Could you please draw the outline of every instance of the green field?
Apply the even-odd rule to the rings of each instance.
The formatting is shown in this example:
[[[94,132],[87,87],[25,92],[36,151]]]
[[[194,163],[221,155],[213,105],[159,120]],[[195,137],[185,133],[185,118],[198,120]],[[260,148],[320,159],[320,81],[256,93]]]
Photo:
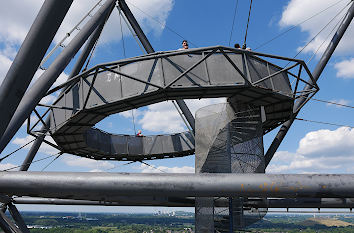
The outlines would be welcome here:
[[[23,212],[22,214],[27,225],[31,227],[31,232],[38,233],[60,233],[64,232],[71,233],[132,233],[139,232],[156,233],[169,232],[171,233],[194,232],[194,213],[178,212],[172,216],[165,215],[147,214],[88,213],[84,214],[72,213],[38,212]],[[354,215],[342,215],[338,216],[332,215],[322,215],[314,217],[311,215],[267,214],[264,219],[248,227],[244,232],[287,232],[291,233],[300,232],[312,233],[317,232],[342,232],[340,233],[354,232]]]

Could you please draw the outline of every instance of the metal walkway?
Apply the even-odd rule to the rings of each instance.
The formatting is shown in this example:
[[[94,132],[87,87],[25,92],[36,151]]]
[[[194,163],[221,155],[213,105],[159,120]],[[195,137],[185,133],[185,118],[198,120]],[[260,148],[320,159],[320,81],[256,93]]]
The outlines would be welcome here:
[[[309,71],[303,61],[219,46],[179,51],[161,52],[104,64],[98,65],[67,82],[52,91],[67,87],[50,109],[50,132],[55,141],[64,152],[95,159],[127,160],[131,161],[190,155],[194,153],[194,138],[190,132],[177,133],[172,135],[137,136],[133,135],[114,135],[92,128],[95,124],[111,114],[117,113],[171,99],[193,99],[223,97],[228,97],[230,100],[262,107],[265,112],[263,126],[265,133],[288,119],[293,109],[293,104],[297,90],[292,90],[288,76],[296,76],[288,71],[297,66]],[[265,57],[293,61],[294,65],[284,69],[260,58]],[[308,71],[307,75],[312,77]]]

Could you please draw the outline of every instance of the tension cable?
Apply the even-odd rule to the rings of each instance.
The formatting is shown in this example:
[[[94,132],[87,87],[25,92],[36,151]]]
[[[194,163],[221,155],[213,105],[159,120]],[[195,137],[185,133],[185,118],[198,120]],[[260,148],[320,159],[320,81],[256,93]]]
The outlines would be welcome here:
[[[297,120],[308,122],[312,123],[316,123],[321,124],[335,126],[342,127],[346,127],[354,129],[354,126],[345,125],[333,123],[319,121],[309,120],[301,118],[294,118]]]
[[[121,37],[123,50],[124,58],[126,58],[126,52],[124,38],[123,30],[122,25],[122,16],[121,11],[119,11],[120,27],[121,33]]]
[[[238,4],[238,0],[236,2],[236,4],[234,13],[233,20],[231,29],[229,41],[228,45],[230,46],[231,41],[234,27],[235,20],[237,12]]]
[[[311,100],[325,103],[339,106],[343,107],[352,108],[354,109],[354,106],[346,105],[347,104],[342,104],[330,101],[322,100],[314,98],[311,98]]]
[[[1,162],[8,157],[20,150],[25,147],[37,139],[35,137],[34,139],[30,141],[22,146],[18,148],[12,152],[1,158],[0,157],[0,162]]]
[[[34,161],[24,164],[17,166],[16,166],[6,169],[0,171],[7,171],[15,169],[20,167],[24,165],[28,165],[44,160],[50,158],[54,156],[56,156],[60,153],[61,153],[63,152],[58,152],[58,153],[51,155],[48,156]]]
[[[340,13],[343,12],[348,5],[347,5],[335,15],[321,30],[307,42],[304,47],[302,47],[299,51],[293,58],[294,60],[308,45],[318,37],[320,33],[332,23],[335,19],[336,18],[337,18]],[[284,67],[284,68],[288,66],[291,62],[290,60]],[[344,18],[343,19],[344,21]]]
[[[165,23],[161,23],[161,22],[145,12],[135,5],[129,1],[125,1],[127,2],[134,7],[153,20],[158,23],[162,26],[166,28],[170,31],[172,32],[182,39],[185,39],[185,37],[184,37],[180,34],[174,30],[166,24]],[[188,39],[188,42],[194,46],[195,47],[199,47],[199,46],[192,42]]]
[[[155,169],[164,173],[168,173],[167,172],[160,169],[156,167],[145,162],[141,160],[137,161],[145,165]]]
[[[59,152],[59,154],[50,162],[40,171],[43,171],[49,166],[57,159],[63,154],[63,152]]]
[[[245,34],[244,42],[242,46],[242,49],[246,49],[246,43],[248,31],[249,24],[250,20],[250,16],[252,7],[252,2],[253,0],[250,1],[250,6],[249,11],[247,24]]]

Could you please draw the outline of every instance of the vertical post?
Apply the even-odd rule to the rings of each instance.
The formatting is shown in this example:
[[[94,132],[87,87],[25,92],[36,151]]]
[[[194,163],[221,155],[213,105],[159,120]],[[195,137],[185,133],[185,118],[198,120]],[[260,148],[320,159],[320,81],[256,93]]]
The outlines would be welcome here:
[[[233,202],[232,197],[229,197],[229,232],[231,233],[235,232],[233,230],[233,218],[234,220],[233,215]]]
[[[102,23],[98,26],[90,37],[78,59],[68,78],[68,80],[69,80],[75,76],[80,72],[92,49],[94,45],[100,36],[106,22],[110,15],[109,13],[106,18],[106,20],[102,20]],[[45,137],[45,133],[41,134],[43,135],[38,136],[32,145],[25,159],[20,168],[20,171],[27,171],[29,168]],[[50,125],[50,117],[48,116],[45,121],[45,125]],[[41,130],[41,131],[45,132],[49,130],[44,125]]]
[[[0,123],[0,138],[2,137],[24,94],[48,48],[73,1],[74,0],[46,0],[42,6],[26,37],[7,74],[0,87],[0,111],[2,115]]]
[[[136,34],[141,42],[147,53],[153,53],[155,52],[152,46],[133,15],[126,3],[125,0],[119,0],[119,6],[128,20]],[[185,100],[176,100],[177,103],[187,120],[193,130],[194,132],[195,130],[195,120],[191,112],[188,107],[184,101]]]
[[[62,52],[55,60],[51,65],[41,76],[26,93],[10,122],[5,132],[0,141],[0,152],[2,152],[5,147],[9,142],[14,135],[21,126],[27,117],[28,118],[31,112],[36,106],[49,89],[66,67],[78,51],[95,29],[103,18],[108,14],[113,6],[114,6],[115,0],[107,0],[104,5],[100,8]]]
[[[354,4],[353,2],[347,13],[346,17],[341,24],[334,35],[332,39],[314,70],[312,74],[315,81],[318,80],[323,70],[327,64],[333,53],[340,41],[351,22],[353,18],[354,14]],[[294,106],[294,113],[292,117],[282,125],[280,129],[266,153],[265,158],[265,166],[267,167],[281,143],[285,137],[288,131],[295,119],[298,113],[299,108],[307,99],[303,97],[296,102]],[[310,90],[310,85],[306,85],[304,90]],[[312,80],[310,78],[309,83],[312,83]]]

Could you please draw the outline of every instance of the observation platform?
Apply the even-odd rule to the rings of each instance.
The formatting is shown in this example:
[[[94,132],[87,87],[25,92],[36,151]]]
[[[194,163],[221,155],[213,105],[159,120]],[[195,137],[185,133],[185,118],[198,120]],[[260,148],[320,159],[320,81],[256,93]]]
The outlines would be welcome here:
[[[50,109],[50,133],[57,144],[64,152],[95,159],[127,160],[132,161],[184,156],[194,154],[194,136],[189,132],[185,132],[168,135],[141,136],[129,135],[117,135],[106,133],[92,127],[97,123],[109,115],[168,100],[181,99],[192,99],[226,97],[240,103],[262,107],[264,114],[263,129],[265,133],[287,120],[292,113],[296,90],[294,92],[289,81],[289,68],[281,68],[261,58],[268,58],[273,60],[280,59],[294,62],[298,65],[307,68],[303,61],[220,46],[202,48],[185,50],[161,52],[98,65],[86,71],[55,89],[66,88]]]

